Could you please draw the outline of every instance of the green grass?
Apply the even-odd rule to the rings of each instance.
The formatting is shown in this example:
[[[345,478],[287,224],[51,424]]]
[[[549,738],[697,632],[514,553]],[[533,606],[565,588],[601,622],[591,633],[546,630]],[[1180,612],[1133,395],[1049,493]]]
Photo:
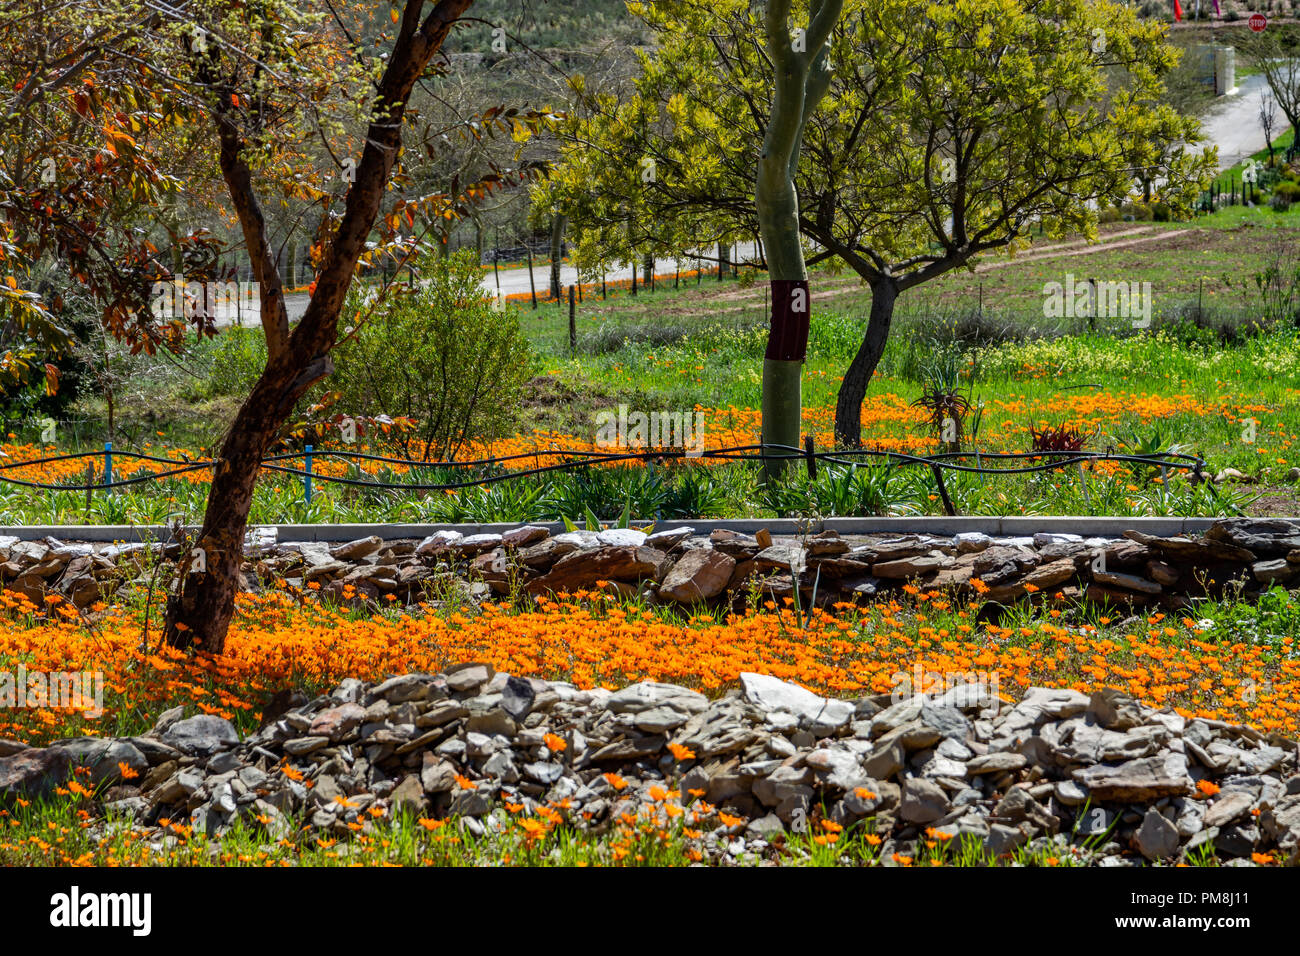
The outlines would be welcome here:
[[[1120,222],[1102,226],[1103,245],[1083,255],[1040,237],[1013,261],[987,256],[979,271],[949,274],[901,296],[890,341],[867,394],[864,439],[927,452],[938,446],[920,419],[904,411],[923,391],[923,368],[932,356],[960,350],[965,364],[964,388],[986,408],[977,446],[983,451],[1026,450],[1029,429],[1068,423],[1089,435],[1089,448],[1130,449],[1156,435],[1205,457],[1213,470],[1234,466],[1264,485],[1263,505],[1248,500],[1260,489],[1238,488],[1225,499],[1177,483],[1165,490],[1139,482],[1090,482],[1086,498],[1078,476],[950,480],[961,513],[1234,513],[1239,507],[1296,513],[1294,489],[1280,487],[1287,470],[1300,464],[1293,447],[1300,438],[1300,342],[1296,328],[1284,326],[1253,338],[1239,329],[1262,314],[1252,278],[1278,256],[1277,241],[1300,250],[1300,203],[1288,213],[1234,206],[1186,223]],[[733,444],[756,439],[747,411],[759,407],[767,318],[764,285],[752,272],[742,279],[659,280],[655,291],[587,296],[577,310],[578,350],[569,349],[567,308],[513,306],[536,355],[536,372],[519,413],[519,429],[556,432],[591,441],[598,411],[624,404],[641,411],[723,410],[709,423],[715,430],[739,423]],[[119,395],[119,448],[155,444],[211,449],[240,395],[247,330],[197,345],[183,360],[184,373],[160,359],[132,358],[123,366],[132,384]],[[280,476],[263,480],[253,505],[254,522],[480,520],[525,520],[580,516],[583,502],[549,483],[534,499],[528,479],[451,496],[343,488],[318,481],[312,503],[304,501],[300,481]],[[802,385],[807,431],[826,437],[841,378],[864,333],[871,292],[851,273],[813,275],[814,315]],[[174,514],[199,519],[207,487],[174,482],[92,498],[74,492],[34,493],[0,486],[7,522],[156,523]],[[1046,318],[1044,285],[1067,277],[1150,282],[1155,303],[1153,330],[1138,335],[1125,319]],[[704,517],[767,516],[781,512],[759,494],[751,469],[720,466]],[[930,478],[905,472],[893,484],[890,503],[905,511],[935,512],[939,507]],[[815,489],[793,511],[828,514],[826,495]],[[99,448],[92,424],[61,449]],[[643,494],[637,519],[674,516]],[[39,438],[31,423],[11,429],[21,442]],[[79,410],[92,420],[105,410],[97,398]],[[1243,441],[1246,418],[1257,420],[1258,440]],[[602,519],[622,508],[598,498]]]
[[[817,815],[804,831],[781,834],[765,847],[733,855],[701,850],[704,832],[714,833],[722,846],[744,832],[743,825],[727,826],[706,807],[695,827],[680,822],[695,811],[688,799],[686,813],[671,823],[665,815],[644,814],[637,826],[613,826],[605,832],[591,832],[564,821],[530,837],[522,820],[547,822],[547,817],[497,808],[473,825],[455,817],[437,821],[402,814],[390,819],[358,814],[364,828],[348,836],[325,835],[290,819],[242,822],[218,838],[195,833],[180,820],[142,830],[119,818],[106,819],[103,836],[93,832],[80,814],[93,805],[88,799],[69,796],[0,812],[0,820],[10,823],[0,834],[0,865],[183,866],[532,866],[555,867],[618,866],[672,867],[693,865],[830,867],[927,866],[1081,866],[1101,844],[1096,838],[1017,851],[994,860],[976,839],[917,839],[910,854],[883,856],[873,816],[832,835]],[[1199,865],[1216,865],[1212,855],[1205,853]]]

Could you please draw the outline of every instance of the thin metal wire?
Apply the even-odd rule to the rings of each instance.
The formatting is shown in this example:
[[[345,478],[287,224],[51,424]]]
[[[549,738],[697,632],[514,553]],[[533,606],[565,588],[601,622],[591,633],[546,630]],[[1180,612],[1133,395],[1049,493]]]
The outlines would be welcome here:
[[[311,472],[312,481],[383,490],[446,491],[493,484],[558,471],[569,471],[601,464],[689,459],[732,461],[806,460],[810,457],[803,448],[770,443],[737,446],[696,452],[675,449],[620,453],[549,450],[471,461],[421,461],[345,451],[312,451],[312,458],[328,457],[350,461],[377,461],[420,469],[479,466],[485,468],[524,458],[564,457],[572,460],[450,483],[378,482]],[[873,449],[848,449],[814,453],[810,458],[830,464],[851,467],[862,463],[851,459],[883,459],[890,469],[915,465],[956,472],[989,475],[1027,474],[1061,470],[1081,463],[1109,461],[1192,471],[1199,474],[1206,464],[1200,457],[1178,453],[1126,455],[1103,452],[1049,451],[1007,453],[943,452],[928,457]],[[213,467],[213,460],[188,462],[167,471],[94,484],[64,484],[29,481],[4,475],[4,471],[55,462],[103,458],[104,452],[80,452],[0,464],[0,482],[41,490],[80,491],[108,490],[163,480],[174,476]],[[265,470],[306,478],[307,470],[277,463],[306,458],[306,452],[292,452],[268,456],[261,461]],[[175,460],[142,453],[114,450],[113,458],[176,464]],[[1020,467],[988,467],[984,462],[1037,460],[1042,463]],[[961,464],[959,459],[976,459],[976,466]]]

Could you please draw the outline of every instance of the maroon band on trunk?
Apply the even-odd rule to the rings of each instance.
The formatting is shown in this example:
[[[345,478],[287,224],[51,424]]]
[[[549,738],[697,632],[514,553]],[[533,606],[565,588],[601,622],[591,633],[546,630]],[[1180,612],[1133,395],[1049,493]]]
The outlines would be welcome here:
[[[774,280],[770,282],[772,299],[770,332],[765,357],[770,360],[801,361],[805,359],[809,333],[811,304],[808,280]]]

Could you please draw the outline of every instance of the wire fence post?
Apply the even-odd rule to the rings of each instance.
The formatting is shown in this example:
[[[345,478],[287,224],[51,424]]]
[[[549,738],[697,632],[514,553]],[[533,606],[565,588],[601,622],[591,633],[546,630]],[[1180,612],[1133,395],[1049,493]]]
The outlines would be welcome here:
[[[942,473],[942,469],[937,462],[931,462],[930,466],[936,482],[938,490],[946,512],[950,516],[956,516],[956,511],[946,488]]]
[[[112,467],[112,441],[106,441],[104,448],[104,483],[107,491],[111,492],[110,486],[113,480]]]
[[[568,290],[569,332],[569,341],[571,353],[576,354],[577,343],[576,324],[575,297],[575,290],[574,285],[570,284]]]
[[[1082,495],[1088,512],[1091,513],[1091,506],[1089,488],[1084,464],[1081,460],[1078,465],[1081,482]]]
[[[814,439],[811,434],[804,435],[804,453],[806,465],[807,475],[810,480],[815,480],[817,476],[817,461],[815,455],[815,448]]]
[[[304,484],[305,503],[310,504],[312,499],[312,461],[313,445],[309,444],[305,445]]]
[[[494,277],[498,298],[500,298],[501,292],[499,270],[499,259],[500,255],[499,236],[499,231],[498,229],[496,247],[493,251],[493,257]]]
[[[537,310],[537,299],[533,269],[533,259],[530,245],[529,247],[526,242],[525,246],[527,254],[531,301],[533,310]]]
[[[86,472],[86,478],[85,482],[87,486],[86,491],[86,509],[89,510],[92,503],[92,486],[94,483],[94,470],[92,461],[87,461]]]

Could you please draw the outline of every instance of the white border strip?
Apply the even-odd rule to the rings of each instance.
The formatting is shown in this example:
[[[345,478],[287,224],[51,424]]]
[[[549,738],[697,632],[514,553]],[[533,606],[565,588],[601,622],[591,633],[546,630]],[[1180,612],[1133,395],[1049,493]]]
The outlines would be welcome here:
[[[1130,529],[1164,537],[1203,532],[1220,518],[1203,517],[1033,516],[927,516],[919,517],[850,517],[809,520],[790,519],[664,520],[653,524],[656,530],[689,526],[702,535],[720,528],[748,534],[764,529],[779,535],[794,535],[832,530],[842,534],[902,534],[911,533],[941,535],[975,532],[1001,537],[1028,536],[1038,532],[1079,534],[1085,537],[1118,537]],[[498,533],[526,524],[522,522],[485,524],[326,524],[251,526],[276,528],[278,542],[343,542],[376,535],[388,540],[422,538],[441,530],[454,530],[465,534]],[[157,525],[74,525],[66,526],[0,526],[0,536],[10,535],[23,540],[41,540],[49,536],[66,542],[123,542],[171,540],[171,528]],[[561,522],[531,522],[555,534],[565,530]],[[633,522],[638,527],[648,527],[651,522]],[[187,526],[187,532],[197,533],[197,526]]]

